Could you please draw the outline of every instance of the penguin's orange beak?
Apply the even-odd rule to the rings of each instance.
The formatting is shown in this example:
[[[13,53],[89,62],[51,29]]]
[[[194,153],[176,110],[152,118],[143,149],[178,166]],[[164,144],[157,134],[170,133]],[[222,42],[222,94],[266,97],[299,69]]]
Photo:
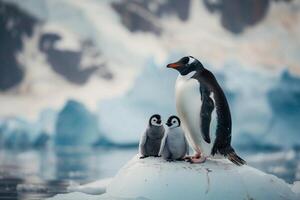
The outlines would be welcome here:
[[[171,63],[167,65],[167,68],[171,68],[175,69],[182,66],[182,63],[176,62],[175,63]]]

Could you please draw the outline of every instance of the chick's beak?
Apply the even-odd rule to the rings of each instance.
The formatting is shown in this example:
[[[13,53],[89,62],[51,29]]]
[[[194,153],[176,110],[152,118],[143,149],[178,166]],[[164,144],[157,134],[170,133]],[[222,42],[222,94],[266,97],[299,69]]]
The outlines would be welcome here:
[[[169,128],[172,124],[170,122],[167,122],[166,124]]]

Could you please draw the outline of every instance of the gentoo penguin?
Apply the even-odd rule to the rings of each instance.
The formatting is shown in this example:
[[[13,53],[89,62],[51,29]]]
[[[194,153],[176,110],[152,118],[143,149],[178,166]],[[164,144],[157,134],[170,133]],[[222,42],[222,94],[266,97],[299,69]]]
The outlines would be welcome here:
[[[229,106],[225,95],[213,74],[208,70],[204,68],[200,61],[191,56],[181,58],[179,61],[167,65],[168,68],[176,69],[179,73],[179,75],[176,81],[175,91],[176,101],[176,107],[178,114],[181,119],[184,132],[189,143],[196,153],[197,154],[189,159],[193,163],[200,163],[205,161],[207,156],[218,154],[225,156],[236,165],[242,165],[246,163],[244,160],[237,155],[231,145],[231,132],[232,124]],[[212,130],[211,121],[216,121],[215,134],[211,134]]]
[[[166,129],[166,133],[164,138],[162,144],[160,151],[160,155],[166,160],[168,161],[179,160],[184,160],[184,157],[188,154],[189,148],[187,141],[186,141],[184,133],[180,126],[180,119],[176,116],[170,116],[166,124],[168,128]]]
[[[162,139],[164,135],[165,130],[162,123],[161,116],[157,114],[155,114],[150,117],[146,131],[143,134],[140,140],[139,147],[139,152],[141,156],[140,159],[152,156],[158,157]]]

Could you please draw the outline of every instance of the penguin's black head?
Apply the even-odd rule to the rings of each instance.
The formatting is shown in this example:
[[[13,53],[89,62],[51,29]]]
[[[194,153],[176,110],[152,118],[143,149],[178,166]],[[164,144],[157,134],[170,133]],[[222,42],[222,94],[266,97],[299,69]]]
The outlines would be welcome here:
[[[167,121],[166,125],[170,128],[172,128],[179,127],[181,123],[179,118],[178,117],[173,115],[172,117],[171,115]]]
[[[182,58],[178,61],[173,63],[168,64],[167,67],[168,68],[172,68],[177,70],[183,76],[188,74],[192,72],[195,72],[203,70],[204,68],[201,62],[194,58],[195,57],[189,56],[187,56]]]
[[[159,114],[155,114],[151,116],[149,120],[149,125],[152,126],[161,126],[162,125],[161,116]]]

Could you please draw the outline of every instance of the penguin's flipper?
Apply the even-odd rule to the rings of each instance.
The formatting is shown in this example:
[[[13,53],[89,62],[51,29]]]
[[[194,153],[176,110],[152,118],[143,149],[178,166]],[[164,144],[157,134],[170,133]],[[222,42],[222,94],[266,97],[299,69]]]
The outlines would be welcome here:
[[[146,152],[145,151],[145,145],[147,138],[147,129],[142,135],[140,139],[139,146],[139,154],[143,156],[144,156]]]
[[[162,150],[162,156],[165,160],[169,161],[168,160],[172,159],[172,155],[168,147],[167,140],[166,141],[164,147]]]
[[[160,148],[158,156],[162,156],[163,150],[164,150],[167,137],[167,135],[168,134],[164,133],[164,137],[162,139]]]
[[[210,143],[211,142],[210,137],[210,131],[211,115],[214,108],[214,102],[210,96],[210,94],[211,92],[205,87],[201,85],[200,89],[202,102],[201,110],[200,114],[200,118],[201,122],[200,121],[201,127],[201,131],[203,139],[208,143]]]

